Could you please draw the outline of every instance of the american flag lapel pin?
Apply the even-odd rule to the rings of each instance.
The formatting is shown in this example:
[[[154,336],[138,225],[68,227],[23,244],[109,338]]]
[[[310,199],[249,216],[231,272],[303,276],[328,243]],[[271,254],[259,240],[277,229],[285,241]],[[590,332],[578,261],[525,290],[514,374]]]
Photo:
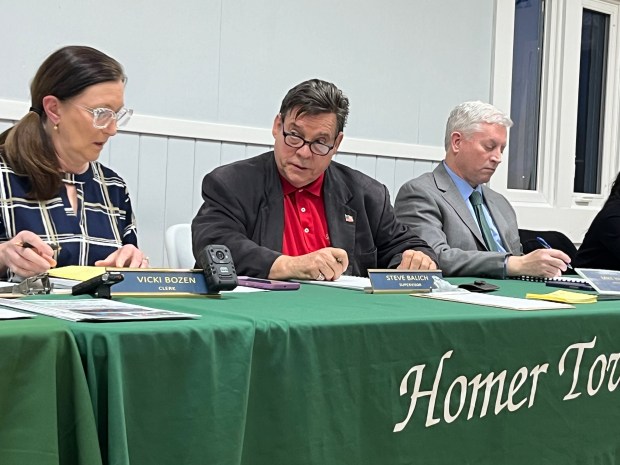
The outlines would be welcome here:
[[[345,214],[344,218],[346,223],[353,223],[354,221],[353,215]]]

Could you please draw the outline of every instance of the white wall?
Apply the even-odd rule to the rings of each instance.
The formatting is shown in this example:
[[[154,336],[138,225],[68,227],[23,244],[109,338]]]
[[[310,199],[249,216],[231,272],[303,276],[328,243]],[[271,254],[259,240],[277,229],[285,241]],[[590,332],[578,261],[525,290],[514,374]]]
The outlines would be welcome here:
[[[259,153],[271,144],[270,128],[285,91],[305,78],[318,77],[335,82],[351,99],[351,113],[339,159],[385,182],[393,196],[405,180],[429,170],[442,158],[445,120],[452,106],[469,99],[490,100],[491,92],[494,0],[433,0],[355,1],[245,1],[190,0],[173,3],[156,0],[107,1],[77,0],[2,0],[3,27],[0,31],[0,61],[4,64],[0,79],[0,128],[23,116],[29,104],[28,85],[41,61],[52,51],[66,44],[86,44],[100,49],[121,61],[129,77],[125,101],[137,113],[125,132],[113,138],[101,159],[121,174],[129,184],[138,217],[140,241],[155,265],[163,264],[163,230],[170,224],[190,221],[198,206],[201,176],[217,165]]]

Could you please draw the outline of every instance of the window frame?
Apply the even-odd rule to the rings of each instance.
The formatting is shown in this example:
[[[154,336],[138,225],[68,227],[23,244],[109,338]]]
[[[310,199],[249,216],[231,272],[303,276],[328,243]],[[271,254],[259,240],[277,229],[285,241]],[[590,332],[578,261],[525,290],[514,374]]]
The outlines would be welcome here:
[[[508,162],[501,163],[489,184],[495,190],[506,196],[516,209],[520,227],[536,229],[558,229],[566,232],[573,241],[580,242],[595,213],[603,204],[620,167],[618,117],[620,110],[620,75],[617,54],[620,49],[620,34],[618,30],[620,11],[620,0],[545,0],[544,26],[537,189],[532,191],[508,189]],[[575,171],[574,158],[576,147],[577,103],[579,84],[580,48],[582,13],[584,8],[610,14],[603,133],[603,154],[601,168],[601,194],[573,193]],[[494,45],[493,50],[491,103],[510,114],[515,1],[495,0]],[[510,157],[510,142],[504,156]]]

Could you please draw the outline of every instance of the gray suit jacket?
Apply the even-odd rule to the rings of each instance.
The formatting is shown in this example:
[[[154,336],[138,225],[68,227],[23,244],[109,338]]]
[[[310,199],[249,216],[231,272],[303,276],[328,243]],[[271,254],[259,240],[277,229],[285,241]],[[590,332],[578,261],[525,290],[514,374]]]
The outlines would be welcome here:
[[[472,215],[457,188],[442,163],[435,170],[405,183],[400,189],[395,201],[395,213],[400,220],[413,228],[414,232],[429,244],[435,251],[438,257],[438,265],[446,276],[474,276],[498,278],[504,277],[504,261],[507,253],[489,251],[486,246],[476,220]],[[497,228],[504,246],[509,254],[522,255],[515,210],[504,197],[485,186],[482,186],[483,198]]]
[[[202,193],[204,202],[192,223],[193,247],[195,257],[207,244],[224,244],[230,249],[238,274],[266,278],[274,261],[281,255],[284,223],[284,194],[272,151],[261,155],[217,168],[203,178]],[[358,171],[332,161],[326,171],[323,186],[323,198],[331,245],[346,250],[349,258],[349,267],[345,274],[366,275],[368,268],[392,268],[400,264],[402,252],[409,249],[420,250],[436,261],[435,253],[426,243],[413,234],[410,228],[397,221],[385,186]]]

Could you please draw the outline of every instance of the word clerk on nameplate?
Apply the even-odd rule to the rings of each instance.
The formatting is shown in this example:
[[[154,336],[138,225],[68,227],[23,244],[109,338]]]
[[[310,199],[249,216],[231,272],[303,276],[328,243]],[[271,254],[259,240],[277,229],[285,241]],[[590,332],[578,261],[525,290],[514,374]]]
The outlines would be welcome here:
[[[124,280],[111,286],[111,291],[112,295],[153,296],[168,296],[207,295],[209,293],[203,271],[198,269],[193,270],[150,269],[148,268],[113,268],[107,267],[106,271],[115,271],[120,272],[124,275]]]

